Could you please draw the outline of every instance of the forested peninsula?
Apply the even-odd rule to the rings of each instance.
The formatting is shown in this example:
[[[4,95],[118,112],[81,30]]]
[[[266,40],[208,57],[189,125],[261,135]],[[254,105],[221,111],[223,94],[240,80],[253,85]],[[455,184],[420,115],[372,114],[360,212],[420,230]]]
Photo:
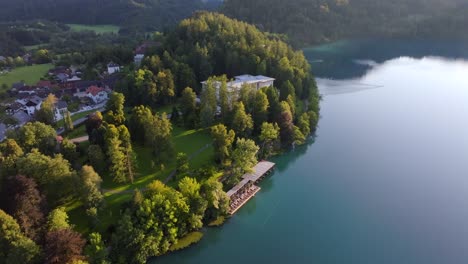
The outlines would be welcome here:
[[[69,113],[61,123],[65,131],[58,136],[58,125],[54,116],[57,97],[50,93],[34,116],[35,121],[7,132],[7,139],[0,144],[1,207],[0,214],[0,257],[7,263],[146,263],[148,258],[155,257],[186,247],[202,238],[201,227],[222,225],[228,216],[230,200],[225,192],[241,180],[242,175],[251,171],[258,161],[289,150],[292,146],[304,144],[316,129],[319,117],[319,94],[310,66],[301,51],[297,51],[274,35],[263,33],[253,26],[218,13],[200,12],[182,21],[172,30],[164,34],[152,35],[141,61],[131,63],[122,58],[123,67],[117,70],[115,63],[108,66],[113,89],[93,86],[87,90],[96,94],[110,90],[104,109],[89,114],[82,125],[75,127]],[[100,52],[84,58],[90,64],[94,61],[120,57],[110,52]],[[267,80],[275,85],[256,86],[241,82],[242,78]],[[68,89],[66,84],[54,89]],[[83,137],[71,138],[80,132]]]

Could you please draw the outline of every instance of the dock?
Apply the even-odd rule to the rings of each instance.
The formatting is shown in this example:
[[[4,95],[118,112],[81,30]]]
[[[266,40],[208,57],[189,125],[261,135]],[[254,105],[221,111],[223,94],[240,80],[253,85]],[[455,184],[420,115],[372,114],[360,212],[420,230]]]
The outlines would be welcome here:
[[[256,195],[255,194],[262,189],[254,184],[257,184],[272,172],[276,164],[271,162],[265,161],[260,161],[252,170],[252,172],[244,174],[241,181],[235,186],[230,190],[227,193],[230,199],[230,209],[229,214],[233,215],[236,212],[252,198]]]

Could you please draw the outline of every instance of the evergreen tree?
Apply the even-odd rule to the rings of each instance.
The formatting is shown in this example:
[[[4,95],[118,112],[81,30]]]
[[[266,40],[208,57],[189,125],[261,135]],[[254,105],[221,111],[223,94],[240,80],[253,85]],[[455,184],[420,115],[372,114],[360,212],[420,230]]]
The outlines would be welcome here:
[[[194,126],[194,124],[196,117],[196,95],[192,88],[188,87],[183,90],[182,95],[180,101],[180,107],[184,124],[186,126],[190,128]]]
[[[65,131],[69,132],[73,130],[74,129],[74,125],[72,120],[70,112],[67,110],[64,114],[64,125]]]

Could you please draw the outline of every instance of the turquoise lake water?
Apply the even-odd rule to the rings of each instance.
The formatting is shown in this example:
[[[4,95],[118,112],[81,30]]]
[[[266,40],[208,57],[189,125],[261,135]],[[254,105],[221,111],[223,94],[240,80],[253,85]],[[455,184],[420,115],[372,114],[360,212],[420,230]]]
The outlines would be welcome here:
[[[468,264],[468,59],[468,46],[444,42],[367,40],[363,41],[346,41],[304,50],[306,55],[311,60],[323,98],[320,124],[315,141],[272,160],[277,163],[277,171],[260,185],[262,189],[257,195],[221,228],[207,229],[203,240],[198,244],[175,254],[151,260],[150,263],[305,263],[328,264]]]

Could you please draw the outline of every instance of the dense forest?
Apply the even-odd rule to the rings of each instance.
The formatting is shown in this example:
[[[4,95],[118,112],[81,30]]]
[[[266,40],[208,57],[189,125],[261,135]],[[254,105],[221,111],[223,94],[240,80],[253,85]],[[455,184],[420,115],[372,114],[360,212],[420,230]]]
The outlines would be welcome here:
[[[293,43],[299,46],[336,40],[344,38],[355,37],[383,36],[388,37],[407,36],[423,37],[442,36],[455,37],[468,36],[464,27],[467,21],[465,13],[468,7],[468,2],[461,0],[406,0],[386,1],[364,0],[294,0],[290,1],[272,0],[226,0],[222,11],[229,16],[254,24],[263,30],[287,35]]]
[[[89,24],[114,24],[122,26],[124,30],[139,30],[143,31],[160,30],[168,26],[173,26],[182,19],[191,15],[194,11],[202,9],[212,9],[219,5],[219,1],[213,0],[209,1],[197,0],[125,0],[118,1],[112,0],[103,0],[99,1],[91,0],[23,0],[6,1],[1,1],[0,18],[1,21],[9,21],[39,19],[46,19],[66,23]]]

